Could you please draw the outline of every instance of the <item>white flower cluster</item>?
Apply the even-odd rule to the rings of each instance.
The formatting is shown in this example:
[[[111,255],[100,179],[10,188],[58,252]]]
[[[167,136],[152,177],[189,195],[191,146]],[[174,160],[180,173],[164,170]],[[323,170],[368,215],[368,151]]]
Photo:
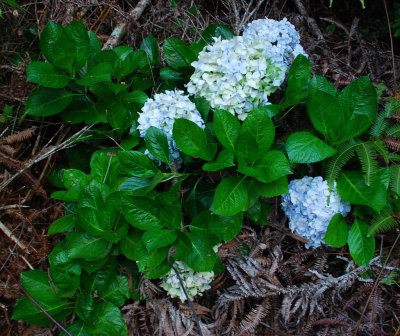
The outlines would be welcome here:
[[[138,118],[138,129],[141,137],[145,137],[146,132],[151,125],[158,128],[165,132],[168,139],[170,154],[170,162],[179,158],[179,150],[174,141],[173,138],[172,132],[175,119],[182,118],[188,119],[204,129],[204,123],[201,116],[194,103],[190,101],[188,96],[184,95],[184,91],[179,90],[167,91],[164,93],[155,94],[153,98],[149,98],[145,103]]]
[[[211,288],[210,284],[214,277],[214,272],[195,272],[190,268],[182,261],[175,261],[174,266],[178,271],[183,281],[189,298],[192,300],[194,296],[198,295],[202,295],[204,291]],[[172,268],[170,272],[163,277],[163,281],[160,286],[167,291],[172,298],[179,297],[182,302],[185,302],[186,297],[174,270]]]
[[[244,120],[255,106],[268,104],[268,96],[277,90],[284,81],[287,66],[274,60],[268,49],[264,48],[263,41],[259,39],[248,39],[242,36],[236,36],[229,40],[214,39],[214,44],[206,46],[199,54],[199,59],[191,64],[196,69],[187,85],[188,92],[193,95],[207,99],[210,103],[211,107],[224,109],[236,115],[240,120]]]
[[[198,61],[191,63],[195,70],[187,86],[188,92],[193,95],[203,97],[208,100],[213,108],[221,108],[237,115],[238,119],[244,120],[252,109],[257,106],[269,104],[268,97],[278,89],[284,81],[286,72],[293,58],[300,54],[304,54],[304,50],[299,43],[299,34],[286,18],[280,21],[266,19],[254,21],[247,26],[242,36],[236,36],[229,40],[214,39],[214,44],[206,46],[199,55]]]
[[[274,59],[286,65],[290,65],[292,59],[296,58],[297,55],[302,54],[307,56],[300,44],[300,37],[294,26],[285,18],[280,21],[264,18],[266,19],[262,19],[256,20],[248,24],[243,33],[243,36],[251,40],[261,39],[265,44],[265,48],[271,49],[270,54],[274,55]]]
[[[341,200],[336,190],[336,183],[330,192],[328,184],[321,176],[313,178],[307,176],[301,179],[293,180],[289,183],[289,193],[282,195],[282,208],[289,219],[289,226],[292,232],[307,239],[308,241],[307,248],[311,247],[315,248],[320,246],[321,240],[325,234],[329,223],[334,214],[339,213],[345,216],[350,210],[350,204]]]

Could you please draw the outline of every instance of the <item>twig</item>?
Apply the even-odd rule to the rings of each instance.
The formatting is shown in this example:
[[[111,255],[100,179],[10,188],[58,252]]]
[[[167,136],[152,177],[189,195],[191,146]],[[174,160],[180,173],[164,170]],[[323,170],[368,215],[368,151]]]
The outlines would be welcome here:
[[[387,264],[395,246],[396,246],[398,241],[400,237],[400,233],[399,233],[388,254],[386,258],[385,262],[378,275],[376,279],[373,287],[369,295],[366,303],[359,319],[356,324],[356,325],[353,330],[354,331],[354,335],[357,335],[359,327],[360,327],[363,317],[369,305],[369,302],[371,298],[379,283],[380,278]]]
[[[183,280],[180,275],[178,271],[173,265],[170,260],[170,258],[173,254],[177,253],[177,248],[175,247],[171,247],[168,252],[167,262],[169,264],[176,274],[179,280],[181,286],[188,301],[188,303],[193,313],[196,323],[200,336],[203,336],[201,329],[200,322],[198,316],[192,303],[187,293]]]
[[[12,232],[0,221],[0,228],[6,236],[19,246],[24,252],[28,251],[28,249],[18,238],[14,236]]]
[[[395,59],[393,43],[393,38],[391,28],[390,19],[387,7],[386,0],[383,0],[384,7],[385,9],[388,26],[390,39],[391,45],[392,64],[393,70],[393,91],[395,95],[397,91],[396,78],[396,72]]]
[[[117,24],[116,28],[115,28],[107,41],[103,46],[103,50],[109,49],[113,49],[120,41],[125,34],[126,32],[127,22],[125,21],[126,22],[121,22]],[[135,21],[139,19],[147,5],[149,4],[150,0],[140,0],[136,7],[129,12],[129,17]]]
[[[311,28],[313,32],[319,40],[324,40],[323,34],[322,33],[316,23],[314,19],[309,16],[301,0],[294,0],[295,3],[301,15],[304,17]]]

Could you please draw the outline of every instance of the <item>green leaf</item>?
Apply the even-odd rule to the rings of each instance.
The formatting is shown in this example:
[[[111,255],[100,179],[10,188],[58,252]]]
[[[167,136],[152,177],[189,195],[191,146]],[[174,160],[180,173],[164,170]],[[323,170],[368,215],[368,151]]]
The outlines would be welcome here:
[[[172,205],[168,205],[160,210],[160,218],[161,224],[165,227],[175,230],[177,230],[181,229],[182,221],[182,212],[180,207],[178,206]]]
[[[167,256],[169,248],[167,247],[163,247],[152,251],[148,251],[142,242],[137,245],[136,249],[137,265],[140,272],[144,272],[150,269],[158,266],[163,263]]]
[[[194,52],[187,46],[185,42],[180,39],[176,38],[169,38],[165,40],[163,47],[163,56],[170,67],[177,69],[186,67],[190,67],[192,62],[196,60],[196,56]]]
[[[129,196],[121,198],[121,211],[126,220],[134,227],[141,230],[150,231],[160,229],[162,228],[158,215],[159,213],[159,208],[157,202],[149,198],[143,197],[137,197]]]
[[[324,238],[322,240],[329,245],[334,247],[339,248],[343,246],[347,243],[348,235],[348,229],[347,224],[344,220],[342,215],[340,213],[336,213],[331,219],[327,228]]]
[[[248,199],[248,193],[245,178],[231,176],[222,180],[217,187],[215,193],[213,207],[214,205],[214,213],[219,215],[228,216],[232,216],[242,211],[246,206]]]
[[[201,97],[195,97],[197,98],[193,98],[194,104],[195,102],[196,107],[205,123],[207,122],[210,109],[210,103],[205,99]]]
[[[142,42],[140,46],[140,49],[144,50],[146,52],[148,59],[149,63],[153,66],[158,66],[159,64],[159,60],[160,54],[158,44],[156,40],[153,35],[149,35],[149,36],[145,38]]]
[[[204,41],[204,45],[209,44],[213,44],[214,42],[213,36],[214,37],[221,37],[221,39],[229,39],[233,38],[234,34],[230,28],[226,25],[219,25],[214,23],[214,24],[209,25],[206,29],[205,28],[202,34],[202,40]]]
[[[51,196],[52,198],[59,199],[65,201],[77,201],[79,197],[81,190],[91,181],[91,177],[85,174],[79,170],[73,169],[64,170],[63,177],[64,186],[65,186],[67,190],[59,191],[54,192]]]
[[[104,149],[106,150],[98,150],[92,154],[90,163],[91,173],[91,177],[96,181],[100,183],[105,184],[112,185],[116,180],[119,173],[119,156],[116,156],[112,149],[110,150]]]
[[[348,236],[348,243],[350,252],[354,260],[359,264],[367,267],[374,254],[375,244],[375,237],[368,238],[367,235],[368,229],[368,225],[365,223],[356,219],[352,226]]]
[[[146,147],[152,156],[169,165],[170,160],[169,159],[170,154],[168,140],[166,135],[161,129],[151,126],[146,132],[145,137]]]
[[[173,126],[173,137],[177,145],[181,151],[188,155],[201,158],[205,160],[212,160],[216,153],[217,148],[215,144],[207,144],[207,136],[204,130],[192,121],[185,119],[176,119]]]
[[[48,231],[48,234],[53,234],[65,232],[72,229],[76,227],[77,217],[75,214],[71,214],[60,218],[51,224],[51,225]]]
[[[30,295],[51,315],[58,320],[61,320],[57,317],[61,316],[64,318],[71,313],[69,307],[69,303],[58,298],[53,288],[50,284],[49,276],[45,272],[38,270],[31,270],[21,274],[21,284]],[[52,322],[40,311],[38,307],[31,302],[26,296],[23,296],[17,303],[14,308],[13,315],[13,319],[18,320],[22,319],[29,323],[37,325],[45,325]]]
[[[386,205],[386,198],[387,190],[384,184],[376,178],[370,186],[366,185],[362,172],[352,171],[342,171],[337,181],[337,190],[341,198],[345,201],[355,204],[366,205],[378,212]]]
[[[146,93],[142,91],[133,91],[123,95],[122,100],[126,103],[134,103],[140,105],[142,105],[147,101],[148,97]]]
[[[69,79],[67,76],[55,68],[52,64],[43,62],[33,62],[28,65],[27,70],[27,81],[42,85],[51,88],[62,88],[67,86]]]
[[[215,162],[210,162],[205,164],[202,168],[205,171],[216,171],[221,170],[228,167],[234,166],[233,159],[234,161],[234,156],[232,152],[225,149],[219,153],[217,158]]]
[[[220,109],[216,109],[214,112],[214,128],[217,138],[222,145],[228,150],[233,151],[235,143],[239,135],[241,127],[240,123],[236,117],[227,111]]]
[[[173,85],[177,85],[182,83],[184,80],[182,77],[182,73],[169,67],[165,67],[160,70],[160,76],[162,80],[168,83],[172,83]]]
[[[83,321],[79,320],[78,320],[69,325],[66,329],[71,335],[76,336],[90,336],[89,332],[87,330],[85,325]],[[61,336],[65,336],[67,335],[63,332],[59,335]]]
[[[153,267],[145,271],[144,270],[144,274],[145,278],[150,279],[159,279],[165,275],[170,271],[171,267],[165,259],[161,264],[155,267]]]
[[[192,234],[188,234],[189,237],[192,244],[192,252],[186,256],[185,256],[184,260],[187,265],[195,271],[200,272],[208,272],[212,270],[216,261],[216,255],[213,249],[213,246],[202,237]]]
[[[297,163],[312,163],[316,162],[321,161],[335,154],[336,150],[312,134],[308,132],[296,132],[291,134],[287,140],[286,144],[286,148],[289,158],[290,162]]]
[[[111,81],[111,77],[112,67],[109,63],[101,63],[97,65],[89,68],[85,74],[81,79],[76,80],[76,83],[80,85],[84,85],[85,86],[95,84],[101,82],[109,82]]]
[[[121,173],[129,176],[133,176],[141,178],[150,178],[154,177],[159,170],[153,162],[144,154],[140,152],[134,151],[125,151],[118,154],[120,163]]]
[[[177,237],[177,233],[174,231],[165,229],[162,229],[158,230],[154,230],[145,232],[142,237],[142,241],[145,246],[149,251],[157,249],[161,247],[167,246],[171,244],[175,241]]]
[[[127,195],[134,196],[144,196],[148,191],[148,186],[149,188],[151,182],[149,179],[145,179],[136,177],[130,177],[120,184],[118,188],[119,191],[123,191],[127,193]]]
[[[72,99],[75,94],[70,92],[65,91],[61,89],[43,88],[35,89],[28,98],[26,108],[26,113],[30,115],[39,116],[50,116],[61,112],[68,106]]]
[[[128,334],[127,327],[124,321],[120,311],[116,306],[109,302],[104,302],[96,306],[91,324],[88,324],[87,327],[91,335],[92,334],[106,336],[127,336]]]
[[[288,76],[288,85],[285,94],[288,100],[294,100],[298,94],[303,90],[307,83],[310,77],[311,73],[311,64],[309,60],[305,56],[300,54],[295,59],[291,65]]]
[[[130,296],[129,280],[127,276],[114,274],[111,280],[104,289],[98,291],[99,296],[103,299],[114,304],[114,305],[118,307],[122,306],[125,302]]]
[[[218,216],[218,220],[213,222],[214,225],[209,226],[209,231],[221,240],[228,242],[237,236],[242,227],[243,221],[243,213],[239,213],[233,216]]]
[[[273,150],[268,152],[259,160],[255,162],[250,166],[246,165],[241,161],[239,161],[239,166],[238,171],[248,176],[254,177],[261,182],[268,183],[276,180],[282,177],[292,173],[290,169],[289,163],[285,155],[279,151]]]
[[[82,258],[88,260],[98,260],[104,258],[108,254],[111,244],[103,237],[95,237],[85,232],[79,231],[72,231],[67,236],[67,242],[68,256],[71,258]]]
[[[242,126],[239,139],[236,141],[235,148],[237,151],[238,156],[240,156],[240,149],[241,143],[245,138],[252,139],[256,146],[256,156],[254,160],[261,157],[266,154],[272,143],[274,139],[275,135],[275,129],[272,121],[268,115],[264,110],[260,109],[255,109],[251,111],[243,123]]]
[[[43,53],[45,57],[49,62],[53,63],[55,58],[53,55],[53,48],[55,43],[61,35],[63,32],[63,27],[60,25],[54,22],[50,21],[48,21],[45,27],[41,33],[40,40],[40,48]]]
[[[141,240],[141,239],[143,232],[138,230],[133,230],[123,238],[120,242],[120,248],[122,253],[129,259],[135,261],[138,259],[136,253],[136,249],[139,244],[142,245]]]
[[[279,196],[289,192],[288,187],[288,181],[286,176],[283,176],[274,181],[267,183],[265,183],[257,181],[253,181],[253,184],[256,191],[261,196],[269,198]]]
[[[115,66],[118,77],[124,77],[134,72],[135,70],[141,62],[147,62],[147,58],[146,54],[143,50],[139,50],[133,51],[132,47],[126,46],[119,46],[113,49],[113,50],[118,56]]]
[[[390,189],[396,193],[398,195],[400,195],[400,165],[394,164],[393,163],[390,167]]]

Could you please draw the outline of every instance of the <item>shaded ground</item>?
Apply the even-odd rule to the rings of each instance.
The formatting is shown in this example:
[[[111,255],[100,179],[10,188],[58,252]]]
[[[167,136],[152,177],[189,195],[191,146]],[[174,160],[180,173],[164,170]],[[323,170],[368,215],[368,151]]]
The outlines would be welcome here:
[[[204,334],[233,335],[235,330],[244,335],[394,335],[399,333],[400,290],[397,283],[386,285],[380,282],[374,288],[376,275],[382,270],[381,279],[392,271],[376,263],[375,273],[363,280],[364,270],[349,262],[347,250],[323,249],[308,251],[283,226],[282,217],[277,208],[270,217],[270,227],[245,227],[237,238],[219,250],[227,270],[213,282],[212,289],[196,301],[196,309],[205,325]],[[63,24],[82,16],[87,28],[94,30],[104,43],[118,22],[128,18],[127,12],[137,3],[123,0],[115,2],[82,1],[46,2],[21,1],[22,11],[2,4],[3,16],[1,23],[0,109],[13,105],[12,118],[0,119],[0,222],[11,231],[8,235],[0,233],[0,335],[59,335],[56,327],[37,328],[11,319],[13,305],[20,296],[19,274],[31,268],[47,270],[46,256],[59,238],[45,235],[49,225],[64,214],[63,204],[48,198],[54,187],[45,180],[55,165],[66,161],[64,151],[44,157],[50,146],[58,144],[74,130],[57,119],[21,119],[25,101],[32,88],[25,76],[26,65],[39,54],[37,32],[41,30],[49,19]],[[367,9],[363,11],[357,0],[334,4],[331,10],[327,1],[308,1],[305,9],[316,22],[319,31],[310,26],[294,2],[266,0],[249,20],[265,17],[279,19],[286,16],[299,30],[304,48],[309,55],[315,72],[325,76],[340,89],[356,78],[369,74],[374,84],[384,83],[387,87],[382,97],[393,96],[398,93],[400,50],[394,50],[397,75],[393,74],[392,53],[384,8],[381,1],[366,3]],[[120,44],[138,48],[142,39],[152,33],[161,44],[166,37],[178,37],[188,41],[196,40],[201,29],[214,22],[225,23],[240,32],[246,8],[254,9],[254,5],[242,7],[239,18],[233,11],[232,2],[210,1],[170,1],[152,0],[138,22],[129,22],[127,34]],[[182,335],[194,326],[188,306],[169,300],[155,282],[144,281],[141,290],[151,298],[145,302],[129,302],[123,309],[131,335],[153,335],[157,334]],[[376,253],[384,257],[394,244],[397,233],[392,232],[378,237]],[[389,266],[397,266],[400,260],[400,250],[397,244],[393,250]],[[37,157],[42,158],[39,163],[31,164]],[[394,45],[400,48],[399,37]],[[317,39],[321,32],[324,39]],[[291,129],[298,125],[286,125]],[[277,200],[270,200],[273,206]],[[356,332],[357,320],[360,324]]]

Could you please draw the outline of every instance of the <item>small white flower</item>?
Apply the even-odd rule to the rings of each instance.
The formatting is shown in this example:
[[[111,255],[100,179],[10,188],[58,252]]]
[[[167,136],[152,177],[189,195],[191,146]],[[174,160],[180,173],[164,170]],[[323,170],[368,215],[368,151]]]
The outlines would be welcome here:
[[[214,272],[195,272],[190,268],[182,261],[175,261],[174,266],[178,271],[184,283],[188,296],[192,300],[194,296],[203,294],[201,293],[211,288],[210,284],[214,277]],[[182,302],[185,302],[186,297],[174,270],[172,268],[170,272],[163,277],[163,280],[160,286],[165,289],[172,298],[179,297]]]
[[[289,184],[289,193],[282,195],[282,208],[289,220],[289,227],[294,233],[307,239],[308,241],[307,248],[311,247],[315,248],[321,245],[321,241],[325,234],[329,223],[331,219],[336,213],[340,213],[345,217],[350,210],[350,204],[341,200],[336,190],[336,182],[334,185],[333,190],[329,190],[328,184],[320,176],[314,178],[306,176],[302,179],[292,180]]]
[[[166,135],[168,140],[170,153],[170,159],[171,163],[174,159],[179,159],[179,150],[173,139],[172,132],[175,119],[182,118],[188,119],[204,129],[204,123],[201,116],[194,103],[190,101],[189,97],[185,95],[183,91],[177,90],[173,91],[166,91],[163,93],[155,94],[153,98],[149,98],[145,103],[139,115],[137,128],[140,132],[140,136],[144,138],[149,127],[153,126],[162,130]]]

